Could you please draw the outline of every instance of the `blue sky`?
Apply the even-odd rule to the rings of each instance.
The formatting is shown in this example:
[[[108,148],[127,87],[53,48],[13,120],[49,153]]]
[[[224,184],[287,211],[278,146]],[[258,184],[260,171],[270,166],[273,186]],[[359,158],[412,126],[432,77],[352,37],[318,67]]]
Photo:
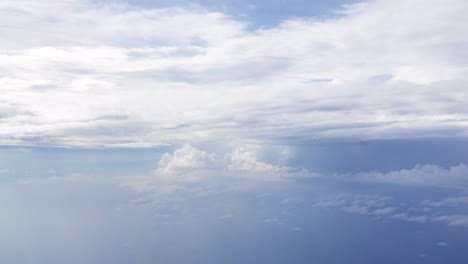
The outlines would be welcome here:
[[[7,0],[0,3],[0,209],[0,263],[426,263],[467,263],[466,245],[468,232],[468,113],[467,102],[468,66],[468,4],[464,0],[274,1],[146,1],[76,0],[58,1]]]
[[[212,0],[190,1],[159,1],[136,0],[125,2],[135,6],[146,8],[165,8],[177,6],[199,6],[214,11],[225,12],[238,19],[244,20],[249,24],[251,28],[270,28],[278,25],[284,20],[293,18],[322,19],[336,16],[339,11],[342,10],[344,5],[354,3],[359,1],[345,0],[313,1],[296,0],[288,1],[251,1],[247,0],[233,1],[216,1]],[[102,0],[98,2],[105,4],[113,3],[113,1]]]

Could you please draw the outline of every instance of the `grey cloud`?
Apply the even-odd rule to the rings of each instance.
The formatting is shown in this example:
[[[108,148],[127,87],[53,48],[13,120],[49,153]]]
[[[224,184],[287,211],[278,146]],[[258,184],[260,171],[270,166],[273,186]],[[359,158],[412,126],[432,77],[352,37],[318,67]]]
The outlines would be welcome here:
[[[16,104],[2,101],[0,101],[0,122],[4,119],[11,118],[19,116],[28,116],[33,115],[33,113]]]

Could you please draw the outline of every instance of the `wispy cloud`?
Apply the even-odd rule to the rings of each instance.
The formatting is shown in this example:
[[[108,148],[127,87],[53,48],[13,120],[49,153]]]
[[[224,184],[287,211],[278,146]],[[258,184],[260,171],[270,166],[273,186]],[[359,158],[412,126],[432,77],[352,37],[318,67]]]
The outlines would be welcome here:
[[[411,169],[404,169],[385,173],[375,172],[363,172],[349,177],[353,178],[359,181],[363,181],[383,183],[387,183],[407,185],[434,186],[438,187],[461,188],[468,188],[468,168],[464,163],[450,168],[444,168],[434,165],[418,165]]]
[[[426,207],[428,201],[423,201],[419,204],[414,205],[414,207],[408,207],[412,202],[405,200],[401,200],[397,197],[392,197],[375,195],[357,194],[340,194],[320,198],[313,206],[317,208],[332,208],[340,210],[347,213],[364,215],[373,217],[376,220],[398,220],[417,223],[441,222],[445,223],[449,226],[464,227],[468,226],[468,215],[460,214],[450,214],[447,210],[447,206],[441,206],[434,208],[430,208]]]

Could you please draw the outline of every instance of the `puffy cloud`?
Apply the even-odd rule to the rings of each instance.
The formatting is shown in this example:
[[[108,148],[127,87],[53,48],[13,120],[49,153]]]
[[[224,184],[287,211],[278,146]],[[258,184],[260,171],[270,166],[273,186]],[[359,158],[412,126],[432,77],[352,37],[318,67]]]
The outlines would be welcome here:
[[[300,177],[313,177],[318,176],[306,169],[298,169],[284,166],[280,166],[258,161],[255,148],[239,147],[228,153],[222,158],[216,154],[200,150],[187,144],[171,153],[164,153],[152,175],[126,178],[122,181],[121,185],[139,193],[146,194],[142,199],[147,199],[146,202],[155,205],[163,204],[169,199],[173,201],[178,199],[183,200],[195,196],[203,196],[209,194],[228,191],[256,188],[260,182],[263,186],[296,179]]]
[[[248,150],[243,147],[239,147],[234,150],[236,151],[226,155],[226,158],[228,163],[228,168],[232,170],[244,171],[261,172],[265,172],[278,170],[278,168],[270,164],[259,162],[257,161],[256,154],[253,152]]]
[[[253,149],[249,149],[245,147],[237,147],[234,151],[225,155],[225,160],[227,169],[233,173],[240,174],[245,174],[250,177],[259,177],[259,175],[265,175],[270,178],[273,177],[302,177],[319,176],[313,173],[306,169],[297,169],[286,166],[280,166],[267,163],[263,162],[257,160],[257,152]]]
[[[212,153],[208,153],[204,151],[199,150],[187,144],[180,148],[175,150],[173,154],[167,153],[163,154],[158,164],[158,168],[155,172],[156,175],[161,176],[177,177],[179,174],[198,173],[201,171],[210,172],[208,171],[222,169],[222,161],[216,154]]]
[[[155,177],[186,177],[187,175],[210,176],[221,177],[227,175],[232,175],[236,177],[243,176],[260,179],[265,176],[268,179],[277,179],[283,177],[303,177],[318,176],[305,169],[296,169],[291,167],[275,165],[259,161],[257,155],[255,148],[241,147],[235,148],[232,152],[225,154],[224,159],[215,154],[200,150],[188,144],[183,145],[185,146],[175,150],[172,154],[168,153],[163,154],[154,173]]]

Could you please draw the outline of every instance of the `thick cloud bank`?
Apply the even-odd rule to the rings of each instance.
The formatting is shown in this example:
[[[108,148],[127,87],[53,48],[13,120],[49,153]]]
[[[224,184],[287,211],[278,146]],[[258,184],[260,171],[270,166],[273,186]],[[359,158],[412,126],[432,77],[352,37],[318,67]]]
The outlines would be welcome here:
[[[7,1],[0,3],[0,33],[2,37],[0,54],[0,144],[16,145],[103,146],[153,146],[211,140],[236,141],[255,140],[259,141],[280,140],[287,138],[401,138],[455,136],[465,137],[467,124],[466,89],[467,81],[468,3],[463,0],[433,0],[429,1],[375,0],[346,6],[333,18],[321,20],[307,18],[287,20],[272,28],[249,30],[249,20],[234,19],[231,14],[212,11],[202,7],[141,8],[123,4],[99,4],[83,0],[37,2],[27,0]]]

